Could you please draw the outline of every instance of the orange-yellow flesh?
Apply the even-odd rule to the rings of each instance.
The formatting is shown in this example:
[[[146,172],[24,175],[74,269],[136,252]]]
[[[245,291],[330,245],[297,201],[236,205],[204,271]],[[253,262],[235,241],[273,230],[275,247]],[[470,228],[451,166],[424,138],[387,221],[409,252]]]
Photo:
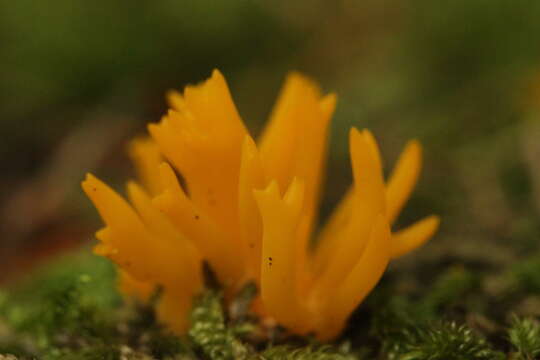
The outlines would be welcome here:
[[[235,247],[235,242],[230,238],[231,234],[222,231],[204,211],[196,206],[186,195],[180,186],[173,170],[168,163],[163,163],[160,167],[160,175],[164,189],[162,193],[153,199],[153,204],[165,214],[178,231],[191,241],[209,263],[224,286],[238,285],[243,275],[245,257],[241,256],[243,248]]]
[[[346,228],[351,216],[351,211],[354,201],[354,188],[352,185],[342,198],[322,228],[318,236],[312,260],[311,267],[315,274],[319,276],[327,264],[328,260],[333,254],[335,250],[335,244],[331,239],[337,237]],[[383,165],[379,148],[377,143],[371,132],[367,131],[363,133],[366,145],[370,148],[376,162],[376,167],[382,170]]]
[[[192,306],[194,298],[196,294],[188,294],[180,288],[172,290],[165,288],[157,306],[156,310],[158,318],[174,332],[178,334],[184,334],[189,330],[190,322],[190,316],[189,316]]]
[[[420,143],[415,140],[411,140],[405,147],[399,158],[389,179],[386,191],[387,212],[386,213],[391,224],[395,221],[417,182],[422,164],[422,151]]]
[[[233,144],[224,144],[209,136],[201,133],[193,133],[186,131],[178,131],[171,123],[176,114],[164,117],[160,123],[149,125],[149,130],[153,137],[159,145],[165,156],[180,172],[185,177],[191,200],[199,208],[205,211],[224,231],[235,234],[238,230],[237,205],[237,194],[240,152],[240,147]]]
[[[432,215],[418,221],[404,229],[393,234],[391,244],[391,257],[396,258],[406,254],[414,250],[422,245],[430,239],[434,235],[440,224],[440,217]]]
[[[308,287],[308,275],[306,271],[306,259],[308,243],[316,218],[326,147],[328,125],[335,108],[336,96],[332,94],[322,97],[320,90],[314,82],[296,73],[291,73],[287,78],[273,111],[268,125],[263,134],[259,143],[261,157],[265,171],[269,179],[276,179],[281,193],[288,187],[293,177],[297,176],[305,181],[305,190],[304,211],[300,221],[298,234],[295,244],[299,271],[297,280],[302,288]]]
[[[239,207],[240,233],[246,249],[246,264],[248,268],[246,270],[246,279],[253,280],[260,286],[260,271],[261,257],[262,235],[262,220],[254,197],[253,190],[259,190],[264,188],[267,182],[265,178],[260,158],[255,144],[253,140],[250,136],[246,135],[243,146],[239,180],[239,197],[238,201]]]
[[[293,244],[297,235],[298,222],[302,209],[304,186],[299,180],[294,180],[283,198],[279,195],[278,184],[274,181],[264,190],[255,192],[256,199],[263,221],[263,233],[261,271],[261,293],[265,310],[281,324],[293,332],[302,334],[309,330],[310,317],[300,302],[295,275],[297,273],[296,254]]]
[[[328,264],[317,285],[319,292],[331,291],[339,281],[348,275],[358,258],[363,252],[375,221],[379,214],[384,214],[385,209],[384,186],[380,164],[376,154],[366,138],[370,135],[367,131],[361,132],[352,128],[350,135],[350,145],[354,182],[354,197],[352,207],[352,220],[348,223],[345,230],[341,232],[335,240],[336,248],[332,257],[328,260]]]
[[[351,216],[351,210],[354,200],[354,190],[352,186],[342,198],[319,233],[316,241],[311,260],[311,268],[315,276],[319,276],[325,269],[329,260],[333,255],[336,249],[336,239],[340,237],[347,227],[349,221]]]
[[[148,229],[157,237],[168,244],[176,257],[176,261],[182,263],[185,271],[176,275],[175,279],[175,283],[182,287],[188,292],[192,289],[200,290],[200,285],[203,283],[201,271],[201,256],[192,243],[187,240],[183,235],[179,233],[165,216],[153,206],[152,201],[140,186],[133,182],[129,182],[127,187],[129,199]]]
[[[260,290],[252,308],[262,317],[269,317],[292,333],[302,335],[313,334],[321,341],[333,339],[342,331],[348,317],[365,298],[381,278],[390,259],[404,255],[425,243],[439,227],[438,216],[429,216],[392,235],[390,228],[409,197],[418,179],[422,160],[421,145],[416,141],[409,142],[403,151],[386,185],[383,176],[383,164],[376,140],[369,131],[350,130],[350,150],[354,182],[321,230],[312,253],[308,252],[309,238],[316,222],[327,144],[328,125],[336,105],[335,94],[323,96],[316,83],[294,72],[288,76],[258,145],[250,137],[237,111],[225,80],[219,71],[215,70],[209,79],[195,86],[187,86],[183,92],[171,91],[166,95],[171,110],[159,122],[148,126],[150,137],[136,139],[129,145],[129,153],[135,164],[140,183],[129,182],[127,188],[129,203],[95,177],[88,175],[82,186],[107,225],[95,234],[100,242],[93,250],[118,264],[121,291],[144,301],[160,285],[164,291],[156,309],[158,317],[178,334],[184,334],[189,327],[189,313],[194,297],[203,288],[202,263],[207,261],[224,288],[226,301],[230,300],[247,281],[254,279]],[[175,171],[179,171],[187,186],[181,187]]]
[[[166,96],[167,103],[170,108],[180,112],[186,111],[187,109],[184,98],[183,97],[181,93],[175,90],[171,90],[167,91]]]
[[[417,181],[421,166],[421,145],[414,140],[408,143],[400,156],[391,176],[386,186],[386,213],[390,223],[394,222],[403,206],[409,197],[412,190]],[[322,228],[317,240],[316,245],[312,259],[312,270],[318,275],[324,270],[327,265],[329,258],[333,256],[336,246],[334,239],[339,237],[352,215],[352,210],[354,194],[354,190],[352,186],[346,193],[333,212],[326,224]],[[368,145],[376,156],[378,167],[382,169],[382,162],[380,152],[376,141],[372,134],[367,131],[365,139]]]
[[[221,73],[215,69],[209,79],[197,85],[189,85],[185,87],[183,96],[186,108],[196,118],[201,129],[206,129],[216,133],[223,133],[222,137],[237,136],[240,134],[245,134],[245,128],[234,103],[225,79]],[[241,137],[239,142],[240,144],[242,140]]]
[[[296,156],[299,127],[299,123],[305,120],[305,111],[302,107],[308,102],[313,102],[313,98],[317,96],[318,92],[316,86],[302,76],[296,73],[290,73],[287,78],[272,112],[267,126],[258,142],[261,158],[268,178],[274,179],[277,183],[281,193],[286,189],[292,179]]]
[[[321,316],[321,322],[317,330],[317,337],[322,340],[328,340],[337,336],[342,330],[348,317],[352,312],[364,299],[368,295],[378,282],[382,276],[388,264],[390,253],[391,235],[389,225],[384,215],[379,215],[376,219],[365,250],[350,273],[343,280],[336,284],[335,289],[329,297],[329,302]]]
[[[240,247],[238,217],[238,184],[242,142],[247,132],[238,114],[223,76],[216,70],[208,80],[198,85],[186,87],[183,95],[175,94],[176,102],[184,102],[164,116],[160,123],[149,125],[149,131],[152,137],[158,144],[164,155],[180,172],[185,177],[191,200],[197,207],[205,212],[219,227],[221,231],[230,234],[235,247]]]
[[[380,169],[382,175],[383,167],[383,163],[382,158],[378,144],[373,134],[368,130],[364,130],[363,132],[364,140],[365,141],[367,146],[370,150],[370,152],[374,158],[373,160],[376,162],[376,168]]]
[[[294,174],[305,181],[305,191],[304,206],[299,225],[299,230],[296,242],[297,261],[299,270],[297,278],[298,284],[302,293],[306,293],[310,284],[310,278],[308,273],[307,258],[310,237],[317,218],[317,213],[319,202],[321,184],[326,154],[327,132],[329,121],[335,108],[336,100],[336,96],[331,94],[325,97],[313,106],[317,110],[313,115],[313,121],[303,124],[304,130],[301,136]]]
[[[101,242],[95,249],[96,253],[110,258],[138,281],[147,281],[165,285],[175,283],[180,286],[185,285],[177,280],[178,273],[187,271],[194,272],[193,279],[198,278],[195,270],[179,260],[174,247],[166,240],[160,236],[155,236],[144,224],[135,212],[124,199],[102,182],[88,173],[86,180],[82,184],[84,190],[95,205],[107,226],[95,235]]]
[[[82,184],[84,191],[94,204],[107,226],[95,234],[101,242],[94,250],[101,255],[107,256],[139,280],[147,280],[156,279],[159,275],[160,270],[152,256],[160,256],[156,248],[151,247],[152,237],[133,210],[122,198],[106,185],[92,175],[88,174],[86,179]],[[142,260],[147,258],[151,261]]]
[[[305,180],[306,186],[305,212],[312,213],[317,204],[326,151],[327,133],[328,125],[335,108],[336,96],[332,94],[322,97],[319,88],[310,80],[296,73],[291,73],[288,77],[272,113],[270,120],[259,142],[260,154],[267,176],[277,181],[281,193],[287,188],[295,175]]]
[[[121,293],[126,294],[135,298],[142,302],[147,301],[152,294],[155,290],[157,285],[155,283],[139,281],[134,278],[125,271],[119,268],[118,273],[118,285]]]
[[[156,143],[150,137],[141,137],[131,141],[128,148],[128,153],[134,164],[139,179],[149,194],[154,195],[160,192],[161,188],[159,179],[158,168],[163,159]]]

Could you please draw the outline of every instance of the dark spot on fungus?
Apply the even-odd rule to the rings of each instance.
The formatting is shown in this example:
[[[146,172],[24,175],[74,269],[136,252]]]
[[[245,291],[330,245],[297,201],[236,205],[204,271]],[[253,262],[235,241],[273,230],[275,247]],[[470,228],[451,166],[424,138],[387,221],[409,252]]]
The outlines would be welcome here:
[[[195,215],[194,217],[196,221],[197,220],[199,219],[199,215]]]
[[[270,266],[272,266],[272,261],[273,261],[272,257],[268,257],[269,265]]]

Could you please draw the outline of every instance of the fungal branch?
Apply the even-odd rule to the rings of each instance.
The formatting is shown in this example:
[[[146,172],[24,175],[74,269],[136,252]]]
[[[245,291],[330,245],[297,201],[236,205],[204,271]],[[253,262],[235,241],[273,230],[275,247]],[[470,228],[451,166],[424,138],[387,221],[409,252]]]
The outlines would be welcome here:
[[[429,216],[400,231],[392,233],[391,227],[410,195],[419,177],[422,156],[420,143],[413,140],[407,144],[388,180],[383,179],[382,162],[376,140],[368,130],[351,129],[349,141],[354,182],[318,236],[316,249],[310,249],[309,244],[317,217],[329,124],[337,102],[335,94],[323,95],[315,82],[297,73],[288,76],[263,134],[257,142],[250,136],[239,115],[223,76],[216,69],[210,78],[200,84],[186,87],[183,93],[172,91],[167,96],[171,108],[161,121],[147,126],[150,136],[134,139],[128,148],[140,180],[127,182],[128,201],[90,174],[83,183],[83,189],[96,207],[106,225],[96,236],[100,242],[93,251],[110,259],[118,265],[121,292],[145,300],[156,285],[163,286],[163,295],[158,305],[158,316],[180,335],[189,327],[188,313],[194,298],[203,288],[202,263],[208,262],[224,289],[226,299],[232,299],[248,281],[253,281],[260,290],[252,310],[262,317],[270,317],[293,334],[313,333],[321,340],[329,340],[341,333],[348,317],[376,285],[391,259],[404,255],[420,246],[433,236],[439,224],[438,216]],[[185,187],[180,184],[177,172],[185,179]]]

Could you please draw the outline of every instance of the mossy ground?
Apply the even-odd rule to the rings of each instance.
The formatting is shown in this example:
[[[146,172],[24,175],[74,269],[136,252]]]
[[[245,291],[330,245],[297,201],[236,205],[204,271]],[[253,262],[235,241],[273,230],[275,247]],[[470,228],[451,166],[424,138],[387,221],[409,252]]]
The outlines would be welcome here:
[[[170,333],[156,321],[152,304],[125,303],[115,289],[115,273],[112,265],[107,261],[84,252],[62,258],[32,274],[25,280],[0,292],[0,354],[10,354],[19,359],[259,359],[390,359],[410,360],[495,359],[536,359],[540,354],[540,326],[535,317],[540,299],[540,256],[534,256],[502,269],[465,263],[445,266],[420,262],[404,276],[392,268],[383,281],[355,313],[342,337],[332,344],[320,344],[311,338],[288,337],[280,330],[264,331],[257,325],[256,318],[245,312],[245,300],[254,292],[248,288],[237,304],[234,316],[223,309],[218,290],[209,290],[198,299],[192,313],[193,326],[185,338],[179,338]]]

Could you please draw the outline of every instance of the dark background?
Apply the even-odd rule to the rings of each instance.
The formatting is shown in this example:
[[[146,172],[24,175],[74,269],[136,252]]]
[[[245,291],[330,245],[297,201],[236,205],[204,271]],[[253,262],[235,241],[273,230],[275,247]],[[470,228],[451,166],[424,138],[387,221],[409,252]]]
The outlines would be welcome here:
[[[287,71],[299,70],[318,80],[325,91],[337,91],[339,99],[333,124],[327,181],[322,210],[326,215],[351,181],[346,137],[350,126],[369,127],[379,140],[388,170],[408,138],[419,138],[425,147],[425,164],[421,181],[400,222],[405,223],[432,212],[442,215],[442,230],[425,249],[408,257],[410,262],[422,256],[441,259],[486,257],[508,262],[538,247],[540,196],[540,2],[535,0],[401,0],[209,1],[129,1],[20,0],[0,2],[0,256],[3,280],[27,271],[30,265],[62,250],[88,243],[100,222],[90,202],[83,195],[79,185],[86,171],[92,171],[119,189],[132,171],[124,151],[126,139],[143,131],[145,123],[157,120],[166,109],[163,94],[168,90],[207,78],[214,67],[225,74],[240,112],[253,134],[259,134]]]

